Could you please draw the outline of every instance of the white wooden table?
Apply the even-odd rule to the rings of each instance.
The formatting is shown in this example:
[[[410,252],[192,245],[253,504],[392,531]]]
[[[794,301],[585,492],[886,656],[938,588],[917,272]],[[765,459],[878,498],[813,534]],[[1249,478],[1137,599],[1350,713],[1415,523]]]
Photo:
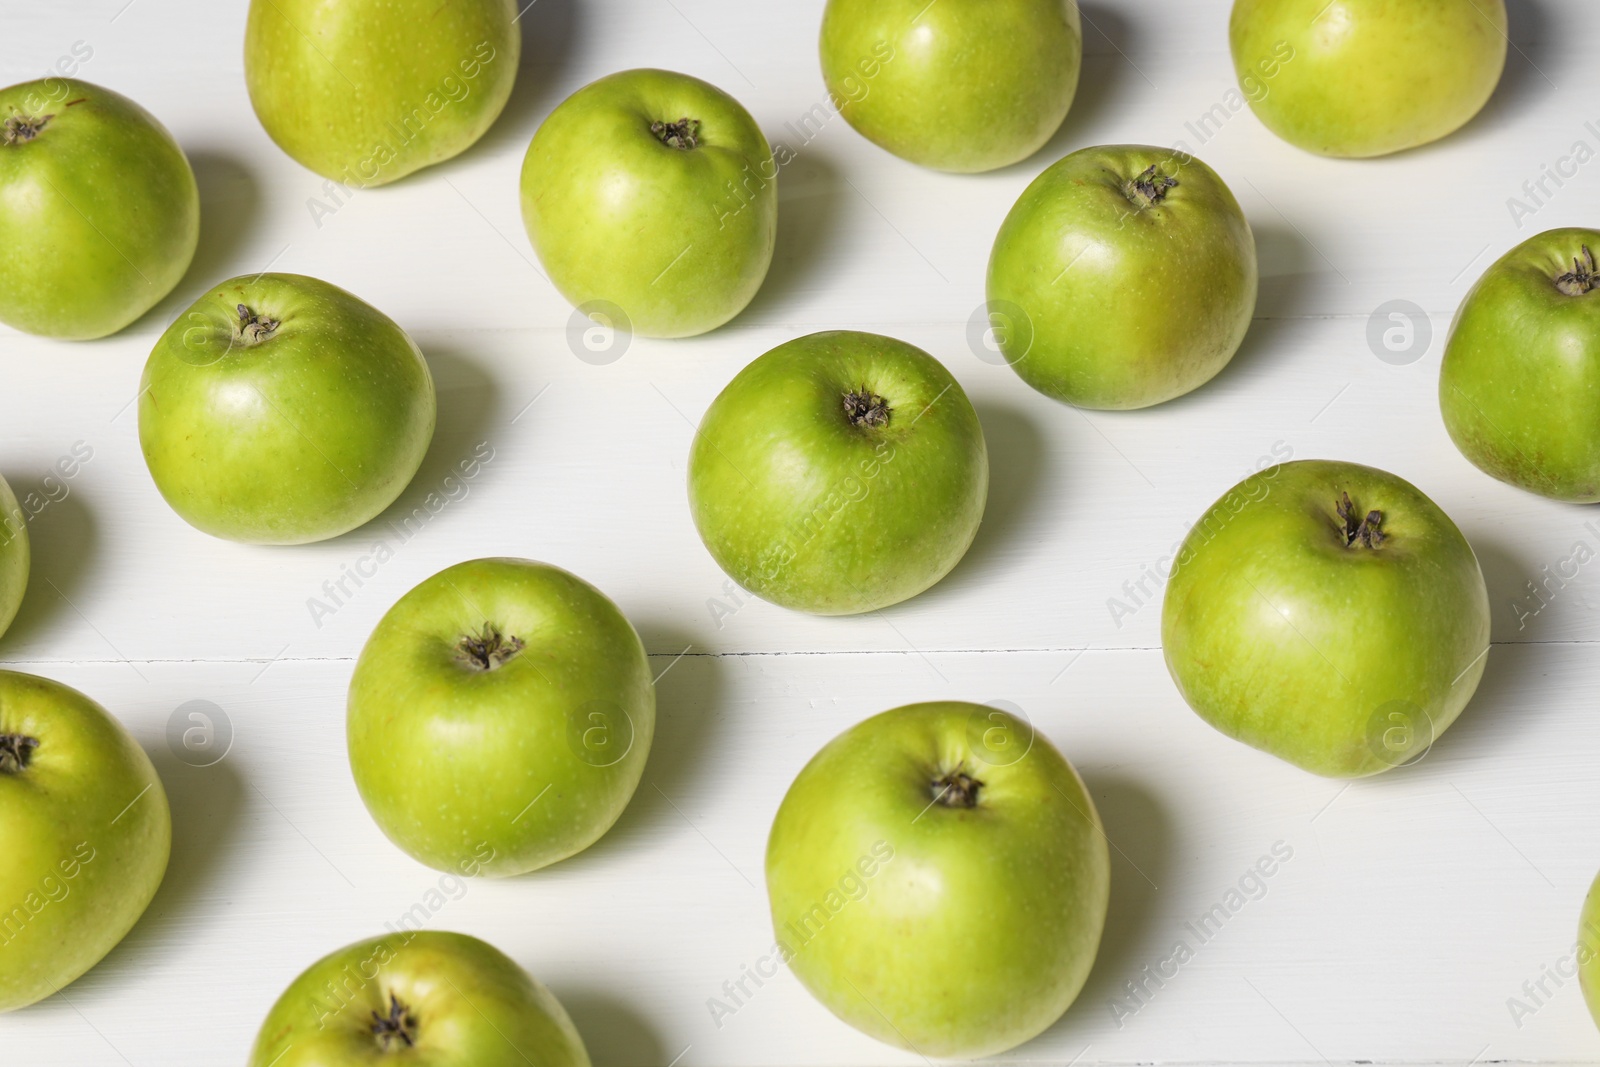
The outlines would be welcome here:
[[[205,211],[200,253],[176,293],[124,333],[94,344],[53,343],[0,330],[0,469],[16,489],[55,497],[33,520],[34,582],[0,660],[80,687],[121,715],[155,759],[174,806],[174,856],[163,888],[129,939],[63,995],[0,1019],[0,1061],[8,1067],[206,1067],[241,1062],[272,999],[311,960],[423,906],[433,925],[488,938],[549,983],[572,1012],[598,1065],[874,1065],[918,1062],[839,1024],[784,972],[717,1025],[706,1003],[771,946],[761,866],[768,822],[791,777],[828,737],[875,711],[922,699],[1006,700],[1026,711],[1084,773],[1115,846],[1113,896],[1104,944],[1088,987],[1064,1019],[1005,1063],[1596,1061],[1600,1039],[1570,978],[1532,999],[1523,986],[1569,965],[1582,896],[1600,863],[1600,582],[1591,566],[1527,618],[1526,584],[1600,534],[1595,512],[1523,495],[1476,472],[1446,439],[1434,398],[1444,331],[1467,286],[1500,252],[1542,228],[1600,223],[1600,163],[1589,164],[1518,227],[1506,202],[1580,140],[1600,149],[1600,105],[1592,91],[1600,24],[1590,0],[1512,0],[1513,52],[1501,91],[1470,128],[1438,145],[1377,162],[1327,162],[1279,143],[1245,110],[1197,137],[1190,127],[1231,89],[1226,0],[1092,0],[1083,89],[1065,127],[1037,158],[986,177],[939,176],[889,157],[835,119],[806,144],[792,131],[824,94],[814,48],[821,3],[720,0],[540,0],[527,12],[524,68],[507,113],[467,155],[312,217],[323,181],[279,153],[253,118],[242,83],[242,0],[3,0],[0,69],[5,84],[41,75],[79,42],[93,51],[80,76],[133,96],[169,125],[195,164]],[[1126,596],[1208,503],[1275,449],[1379,465],[1416,482],[1456,519],[1480,555],[1493,601],[1495,646],[1478,697],[1417,766],[1350,786],[1314,778],[1219,736],[1186,710],[1160,660],[1159,605]],[[411,861],[383,838],[360,804],[345,762],[343,697],[355,654],[382,612],[411,585],[450,563],[491,553],[530,556],[573,569],[615,598],[641,631],[661,676],[659,734],[640,793],[613,832],[581,857],[524,879],[458,885]],[[736,596],[696,538],[682,485],[693,423],[736,369],[786,338],[834,326],[884,331],[929,349],[959,377],[983,417],[994,465],[990,510],[972,553],[939,587],[876,617],[817,620]],[[393,316],[419,340],[441,388],[438,438],[393,520],[437,493],[450,501],[409,536],[379,523],[315,547],[254,548],[207,538],[162,503],[140,460],[132,401],[146,353],[168,322],[211,282],[270,266],[342,284]],[[1228,180],[1255,226],[1264,274],[1257,323],[1233,365],[1201,392],[1144,413],[1086,415],[1044,399],[968,343],[993,232],[1028,180],[1066,151],[1099,142],[1183,143]],[[634,343],[611,363],[580,360],[568,340],[569,308],[538,270],[518,217],[517,168],[538,121],[571,90],[606,72],[634,66],[675,67],[729,89],[797,159],[782,173],[778,254],[764,291],[733,325],[692,341]],[[1387,363],[1368,344],[1370,317],[1394,299],[1424,308],[1432,345]],[[1203,945],[1187,929],[1280,841],[1293,857]],[[167,738],[198,707],[232,733],[225,759],[193,768]],[[382,539],[394,557],[335,604],[325,591]],[[1140,1003],[1125,997],[1184,938],[1196,954]],[[45,476],[80,441],[94,456],[70,481]],[[483,442],[494,456],[470,484],[445,479]],[[1137,609],[1114,620],[1109,597]]]

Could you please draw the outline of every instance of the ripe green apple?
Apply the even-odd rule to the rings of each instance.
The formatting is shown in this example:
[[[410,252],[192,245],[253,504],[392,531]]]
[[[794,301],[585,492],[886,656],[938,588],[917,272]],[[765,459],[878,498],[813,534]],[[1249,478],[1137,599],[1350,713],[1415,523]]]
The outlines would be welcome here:
[[[1006,1051],[1045,1030],[1072,1004],[1089,974],[1098,948],[1108,904],[1110,873],[1106,840],[1092,800],[1069,762],[1025,721],[995,708],[955,701],[908,705],[872,717],[831,740],[801,771],[779,807],[769,838],[765,870],[779,955],[808,990],[836,1016],[873,1037],[929,1057],[978,1057]]]
[[[516,0],[339,0],[251,0],[245,39],[245,80],[255,113],[272,139],[292,158],[319,174],[354,189],[381,185],[459,154],[476,142],[502,112],[515,82],[521,47]]]
[[[875,144],[911,162],[939,170],[968,173],[995,169],[1030,157],[1051,138],[1067,114],[1077,91],[1082,57],[1082,35],[1077,0],[949,0],[933,5],[924,0],[828,0],[823,17],[820,46],[823,75],[832,99],[850,125]]]
[[[708,550],[725,572],[750,592],[784,607],[825,615],[855,614],[887,607],[925,591],[957,565],[977,533],[988,494],[988,458],[982,429],[967,396],[943,365],[925,352],[900,340],[862,332],[832,331],[794,338],[747,365],[714,400],[700,424],[689,458],[689,494],[692,517]]]
[[[710,331],[736,316],[758,292],[770,264],[777,229],[777,165],[767,141],[749,113],[733,97],[694,77],[662,70],[640,69],[611,74],[578,90],[551,113],[530,142],[521,174],[521,209],[531,243],[562,296],[582,310],[599,301],[619,307],[631,332],[653,337],[685,337]]]
[[[173,290],[187,270],[197,246],[200,217],[199,193],[189,162],[173,137],[152,115],[130,99],[86,82],[53,77],[0,90],[0,270],[0,321],[25,332],[64,339],[92,339],[112,334],[133,322]]]
[[[1577,944],[1577,960],[1581,988],[1589,1011],[1596,1024],[1600,1026],[1600,876],[1591,885],[1582,909]]]
[[[1508,51],[1507,16],[1503,0],[1235,0],[1230,23],[1230,42],[1235,67],[1242,84],[1264,83],[1266,91],[1247,94],[1256,116],[1277,136],[1307,151],[1333,157],[1370,157],[1392,153],[1443,138],[1468,122],[1485,106],[1499,81]]]
[[[27,587],[31,562],[30,544],[24,514],[13,492],[4,478],[0,476],[0,636],[5,633],[19,610]]]
[[[577,1028],[551,991],[495,947],[465,934],[430,931],[405,931],[348,945],[316,962],[291,983],[266,1016],[251,1053],[247,1067],[359,1067],[390,1062],[429,1067],[452,1065],[483,1067],[589,1067],[590,1061]]]
[[[412,339],[388,317],[343,289],[313,278],[285,273],[232,278],[201,297],[160,337],[145,367],[139,401],[139,439],[153,480],[168,504],[192,526],[220,538],[259,544],[299,544],[331,538],[360,526],[382,512],[410,482],[428,449],[435,426],[435,389],[427,366]]]
[[[1600,501],[1600,410],[1592,401],[1600,386],[1600,280],[1593,251],[1600,248],[1600,231],[1560,228],[1540,234],[1511,250],[1485,272],[1467,295],[1455,318],[1440,369],[1439,401],[1447,430],[1460,451],[1475,465],[1496,478],[1554,499],[1588,503]]]
[[[1024,381],[1044,394],[1085,408],[1136,409],[1172,399],[1205,384],[1231,360],[1250,326],[1259,289],[1256,249],[1250,226],[1230,190],[1210,167],[1183,152],[1146,146],[1107,146],[1079,150],[1056,162],[1030,184],[1008,214],[995,240],[988,270],[987,291],[990,314],[1011,318],[1011,328],[997,333],[1003,355]]]
[[[382,832],[412,857],[437,869],[505,876],[530,872],[582,851],[601,837],[624,811],[640,780],[655,732],[655,695],[645,649],[625,616],[600,591],[573,575],[547,564],[504,558],[469,561],[448,568],[414,587],[385,614],[362,650],[349,690],[347,729],[349,757],[359,792]]]
[[[117,720],[84,694],[52,680],[10,671],[0,671],[0,854],[6,858],[0,865],[0,1013],[41,1001],[84,974],[122,940],[144,912],[162,882],[170,852],[171,822],[166,794],[148,757]]]
[[[1419,759],[1467,705],[1481,677],[1489,647],[1490,615],[1484,579],[1469,544],[1446,514],[1410,483],[1384,471],[1346,462],[1307,460],[1276,465],[1248,477],[1216,502],[1193,528],[1181,547],[1165,595],[1161,631],[1166,664],[1183,697],[1203,719],[1227,735],[1322,776],[1345,778],[1367,776]]]

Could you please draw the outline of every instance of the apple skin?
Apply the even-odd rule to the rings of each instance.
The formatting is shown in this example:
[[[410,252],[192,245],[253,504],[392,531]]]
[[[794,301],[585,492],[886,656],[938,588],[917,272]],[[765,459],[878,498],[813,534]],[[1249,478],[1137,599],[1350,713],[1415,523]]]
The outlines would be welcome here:
[[[974,1057],[997,1054],[1028,1040],[1052,1025],[1074,1001],[1093,966],[1107,911],[1110,877],[1107,843],[1094,804],[1073,768],[1042,734],[1004,711],[960,701],[909,705],[879,714],[837,736],[810,761],[793,782],[774,820],[767,848],[766,876],[779,954],[812,995],[842,1020],[879,1040],[932,1057]],[[970,807],[948,778],[957,771],[979,783]]]
[[[470,1065],[477,1067],[591,1067],[582,1038],[562,1005],[548,989],[495,947],[468,935],[427,930],[398,932],[349,945],[317,961],[290,984],[268,1013],[251,1052],[247,1067],[360,1067],[389,1060],[422,1065]],[[403,1019],[404,1033],[385,1025]]]
[[[1082,34],[1077,0],[947,0],[932,6],[925,0],[827,0],[819,44],[824,77],[830,95],[849,124],[869,140],[901,158],[937,170],[966,173],[988,171],[1023,160],[1037,152],[1059,128],[1076,95],[1082,61]]]
[[[1130,145],[1087,148],[1064,157],[1033,181],[1011,209],[995,239],[988,270],[987,293],[991,315],[1008,307],[1020,309],[1023,321],[998,334],[1002,353],[1024,382],[1046,395],[1087,408],[1132,409],[1160,403],[1196,389],[1217,374],[1232,358],[1250,327],[1258,294],[1258,256],[1249,224],[1227,185],[1202,161],[1172,149]]]
[[[24,599],[31,567],[30,543],[23,511],[8,483],[0,476],[0,635],[4,634],[14,620]]]
[[[578,90],[551,113],[532,138],[521,173],[521,206],[527,233],[553,284],[574,307],[605,300],[623,309],[631,332],[650,337],[673,338],[702,334],[729,321],[748,305],[766,277],[776,240],[777,167],[766,138],[747,111],[733,97],[699,79],[665,70],[639,69],[610,74]],[[685,142],[668,131],[652,133],[652,125],[676,124],[684,117],[698,122],[691,147],[674,147]]]
[[[989,471],[985,439],[976,414],[960,385],[934,357],[902,341],[869,333],[834,331],[799,337],[767,352],[744,368],[709,406],[693,442],[689,463],[689,494],[692,517],[708,550],[723,570],[746,590],[781,606],[826,616],[875,611],[914,596],[935,584],[959,562],[977,533],[986,503]],[[887,424],[856,423],[845,409],[846,397],[863,391],[887,404]]]
[[[1165,595],[1162,618],[1163,650],[1169,671],[1189,706],[1219,731],[1321,776],[1344,778],[1366,777],[1418,759],[1467,705],[1482,675],[1491,637],[1486,586],[1474,553],[1451,519],[1413,485],[1387,472],[1347,462],[1308,460],[1275,465],[1248,477],[1213,504],[1181,546]],[[1381,512],[1381,541],[1346,543],[1349,529],[1336,510],[1344,492],[1354,504],[1354,519]]]
[[[1448,434],[1465,457],[1495,478],[1553,499],[1587,503],[1600,502],[1600,411],[1591,400],[1600,389],[1600,299],[1591,251],[1600,248],[1600,231],[1557,228],[1520,243],[1487,270],[1468,293],[1455,318],[1440,368],[1439,401]]]
[[[536,870],[582,851],[601,837],[621,815],[640,781],[655,731],[655,694],[646,652],[628,620],[597,588],[558,568],[533,561],[499,558],[464,561],[415,586],[386,613],[363,648],[350,686],[347,725],[349,756],[358,790],[380,829],[410,856],[436,869],[508,876]],[[483,636],[486,627],[498,635],[504,658],[483,670],[462,643]]]
[[[406,333],[388,317],[343,289],[313,278],[285,273],[229,279],[203,296],[160,337],[145,367],[139,399],[139,439],[150,473],[163,497],[186,522],[216,537],[257,544],[298,544],[327,539],[359,527],[382,512],[409,485],[431,442],[436,416],[435,386],[422,355]],[[263,334],[240,318],[239,306],[277,325]]]
[[[515,0],[339,0],[251,0],[245,40],[245,80],[255,113],[269,135],[288,155],[312,171],[353,188],[376,187],[460,154],[477,141],[498,117],[511,94],[522,49]]]
[[[1265,91],[1246,94],[1254,113],[1274,134],[1299,148],[1325,156],[1363,158],[1385,155],[1441,139],[1469,122],[1489,100],[1499,82],[1507,54],[1507,14],[1502,0],[1235,0],[1230,23],[1231,52],[1241,84],[1265,84]]]
[[[0,248],[0,321],[28,333],[76,341],[112,335],[136,320],[174,289],[187,270],[198,243],[200,216],[198,189],[190,164],[174,138],[150,113],[125,96],[85,82],[54,77],[0,89]]]
[[[1582,908],[1577,943],[1580,986],[1591,1017],[1600,1027],[1600,876],[1596,877],[1590,888]]]
[[[80,977],[120,943],[144,912],[162,882],[170,853],[171,821],[166,794],[147,755],[114,717],[84,694],[46,678],[0,670],[0,851],[7,859],[0,867],[0,1013],[38,1002]]]

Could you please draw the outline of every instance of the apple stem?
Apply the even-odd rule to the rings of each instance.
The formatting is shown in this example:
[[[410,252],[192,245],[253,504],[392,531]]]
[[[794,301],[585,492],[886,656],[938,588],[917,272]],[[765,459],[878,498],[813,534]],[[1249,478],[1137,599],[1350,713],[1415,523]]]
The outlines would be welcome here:
[[[1336,512],[1343,525],[1341,530],[1346,547],[1360,546],[1370,549],[1378,547],[1388,536],[1381,529],[1383,513],[1375,509],[1358,518],[1358,509],[1354,506],[1348,493],[1344,492],[1336,505]]]
[[[958,768],[931,782],[934,802],[946,807],[968,809],[975,808],[978,803],[978,794],[984,783],[969,776],[962,769]]]
[[[502,666],[524,648],[525,644],[520,637],[503,635],[497,628],[486,622],[480,633],[465,635],[456,644],[456,661],[472,671],[491,671]]]
[[[238,330],[241,342],[247,345],[254,345],[270,337],[280,324],[278,321],[259,316],[243,303],[236,305],[236,311],[240,319]]]
[[[1143,198],[1146,207],[1161,203],[1172,189],[1180,185],[1176,179],[1163,174],[1158,176],[1156,164],[1152,164],[1138,176],[1125,184],[1124,191],[1126,196],[1137,203],[1139,198]]]
[[[1597,269],[1596,259],[1587,245],[1582,247],[1582,258],[1574,258],[1572,271],[1562,274],[1554,280],[1558,290],[1567,296],[1583,296],[1600,286],[1600,273]]]
[[[0,143],[9,146],[31,141],[37,137],[42,129],[54,118],[54,114],[37,117],[14,115],[6,119],[0,130]]]
[[[38,740],[29,736],[13,734],[0,735],[0,774],[14,774],[26,769],[31,761],[32,754],[39,746]]]
[[[681,150],[691,150],[699,147],[698,135],[701,124],[700,120],[684,117],[675,122],[655,121],[650,127],[650,132],[666,146]]]
[[[371,1012],[372,1020],[371,1029],[382,1049],[387,1052],[392,1049],[396,1040],[406,1048],[414,1047],[416,1042],[416,1021],[406,1006],[404,1006],[391,991],[389,999],[390,1008],[388,1016],[382,1016],[375,1010]]]
[[[843,394],[843,407],[850,424],[858,428],[879,428],[888,424],[892,414],[890,406],[884,398],[870,391],[865,385],[858,390]]]

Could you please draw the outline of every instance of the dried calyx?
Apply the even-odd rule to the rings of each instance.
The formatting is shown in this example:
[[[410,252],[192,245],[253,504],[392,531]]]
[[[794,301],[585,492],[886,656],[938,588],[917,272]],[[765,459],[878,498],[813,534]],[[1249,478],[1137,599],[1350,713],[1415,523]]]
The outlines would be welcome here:
[[[650,127],[650,131],[656,138],[669,147],[685,150],[695,149],[699,144],[698,135],[701,124],[699,120],[684,117],[674,122],[655,121]]]
[[[1565,295],[1574,296],[1586,295],[1600,286],[1600,272],[1597,272],[1596,260],[1588,246],[1582,246],[1582,256],[1574,258],[1572,271],[1562,274],[1555,279],[1556,288]]]
[[[891,408],[883,397],[872,392],[867,387],[863,387],[844,394],[842,398],[844,410],[847,418],[852,425],[859,428],[879,428],[887,425],[891,417]]]
[[[968,809],[977,807],[979,791],[984,784],[965,773],[960,767],[932,781],[930,785],[933,801],[945,807]]]
[[[1140,200],[1149,205],[1160,204],[1172,189],[1180,185],[1176,178],[1158,173],[1156,165],[1152,164],[1138,176],[1125,184],[1124,191],[1130,200]]]
[[[40,132],[55,116],[51,114],[36,117],[19,115],[9,116],[0,127],[0,142],[7,146],[30,142],[38,136]]]
[[[241,341],[246,344],[255,344],[269,337],[279,327],[279,322],[263,316],[259,316],[242,302],[235,307],[239,318],[238,331]]]
[[[32,737],[16,734],[0,734],[0,774],[14,774],[26,769],[31,761],[33,752],[39,747],[39,742]]]
[[[502,666],[523,649],[525,644],[521,638],[502,634],[498,628],[486,622],[480,632],[463,636],[456,645],[456,661],[468,669],[479,671],[492,671]]]
[[[1336,505],[1336,511],[1342,525],[1341,531],[1346,547],[1377,548],[1388,536],[1381,529],[1383,515],[1381,511],[1371,510],[1362,517],[1346,491]]]
[[[385,1052],[400,1048],[410,1048],[416,1045],[417,1027],[415,1018],[392,992],[389,999],[389,1012],[387,1016],[381,1015],[375,1010],[371,1012],[371,1030],[380,1048]]]

